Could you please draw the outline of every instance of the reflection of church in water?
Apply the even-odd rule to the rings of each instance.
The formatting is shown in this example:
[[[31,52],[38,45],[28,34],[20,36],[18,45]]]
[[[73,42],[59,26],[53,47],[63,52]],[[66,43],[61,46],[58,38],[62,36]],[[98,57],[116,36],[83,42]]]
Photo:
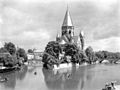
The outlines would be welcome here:
[[[70,68],[67,68],[63,70],[51,71],[50,69],[48,72],[48,70],[44,68],[42,69],[44,77],[44,78],[46,85],[49,89],[50,90],[84,90],[86,86],[84,85],[88,85],[88,87],[91,82],[95,73],[93,72],[88,72],[89,70],[90,69],[94,67],[95,66],[91,66],[89,67],[82,67],[78,68],[74,67]]]
[[[64,18],[64,20],[61,28],[62,30],[61,35],[59,34],[57,34],[56,39],[56,41],[60,43],[61,44],[70,43],[74,44],[72,43],[76,44],[82,51],[84,48],[84,34],[81,30],[80,32],[81,33],[77,36],[74,35],[74,28],[70,14],[69,9],[68,11],[68,7]]]

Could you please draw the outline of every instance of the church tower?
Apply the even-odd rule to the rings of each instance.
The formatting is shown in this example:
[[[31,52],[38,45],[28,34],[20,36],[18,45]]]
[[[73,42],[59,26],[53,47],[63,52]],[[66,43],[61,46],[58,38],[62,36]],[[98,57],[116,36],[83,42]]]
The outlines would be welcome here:
[[[62,36],[67,35],[69,35],[73,37],[74,35],[74,28],[70,14],[69,9],[68,11],[68,7],[66,11],[66,12],[62,26]]]
[[[84,32],[82,31],[80,31],[79,38],[80,38],[81,46],[81,50],[84,50]]]
[[[59,34],[57,34],[56,39],[57,42],[60,42],[60,38],[61,38]]]

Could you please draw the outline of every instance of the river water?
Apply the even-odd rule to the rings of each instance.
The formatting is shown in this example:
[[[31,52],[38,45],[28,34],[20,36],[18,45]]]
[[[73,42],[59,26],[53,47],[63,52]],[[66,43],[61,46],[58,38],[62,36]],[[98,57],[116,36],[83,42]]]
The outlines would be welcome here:
[[[0,90],[101,90],[101,88],[103,88],[106,82],[115,81],[120,81],[120,65],[108,65],[100,64],[102,65],[97,64],[99,65],[80,66],[78,69],[78,67],[74,67],[67,69],[62,69],[58,71],[52,71],[44,69],[41,67],[36,67],[28,66],[30,67],[25,66],[24,68],[19,71],[11,72],[3,74],[0,74],[0,78],[8,78],[8,81],[4,82],[0,82]],[[36,75],[35,73],[36,71]]]

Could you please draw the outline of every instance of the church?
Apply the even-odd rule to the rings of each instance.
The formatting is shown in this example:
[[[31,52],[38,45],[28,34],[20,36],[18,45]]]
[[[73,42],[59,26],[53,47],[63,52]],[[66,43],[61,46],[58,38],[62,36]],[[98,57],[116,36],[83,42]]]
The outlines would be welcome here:
[[[84,48],[84,33],[81,31],[80,31],[78,36],[75,36],[74,33],[74,26],[71,18],[70,13],[68,9],[69,8],[67,8],[65,16],[63,22],[61,29],[61,34],[62,35],[58,34],[57,33],[56,40],[59,44],[64,44],[68,43],[75,44],[77,45],[79,49],[83,50]]]

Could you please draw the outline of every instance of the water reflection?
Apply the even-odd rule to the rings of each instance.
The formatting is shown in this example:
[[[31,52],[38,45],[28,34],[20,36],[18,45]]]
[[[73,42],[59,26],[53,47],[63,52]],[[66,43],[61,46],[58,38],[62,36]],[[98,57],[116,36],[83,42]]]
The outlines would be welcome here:
[[[94,72],[90,72],[89,70],[94,66],[83,67],[85,66],[78,68],[77,69],[74,65],[72,68],[67,69],[63,69],[56,71],[47,70],[44,68],[42,69],[44,77],[45,82],[47,87],[48,87],[49,90],[57,90],[55,89],[60,90],[68,90],[66,89],[73,90],[83,90],[83,87],[84,89],[86,83],[90,83],[92,79],[93,75],[94,77]]]
[[[29,65],[28,70],[28,72],[31,73],[33,73],[37,67],[32,66],[30,67]]]
[[[7,89],[8,87],[10,89],[11,87],[11,90],[13,90],[15,88],[16,84],[16,80],[23,80],[24,79],[27,72],[27,66],[24,66],[20,71],[16,71],[2,74],[1,72],[0,76],[2,79],[7,78],[8,80],[6,82],[0,83],[2,85]]]

